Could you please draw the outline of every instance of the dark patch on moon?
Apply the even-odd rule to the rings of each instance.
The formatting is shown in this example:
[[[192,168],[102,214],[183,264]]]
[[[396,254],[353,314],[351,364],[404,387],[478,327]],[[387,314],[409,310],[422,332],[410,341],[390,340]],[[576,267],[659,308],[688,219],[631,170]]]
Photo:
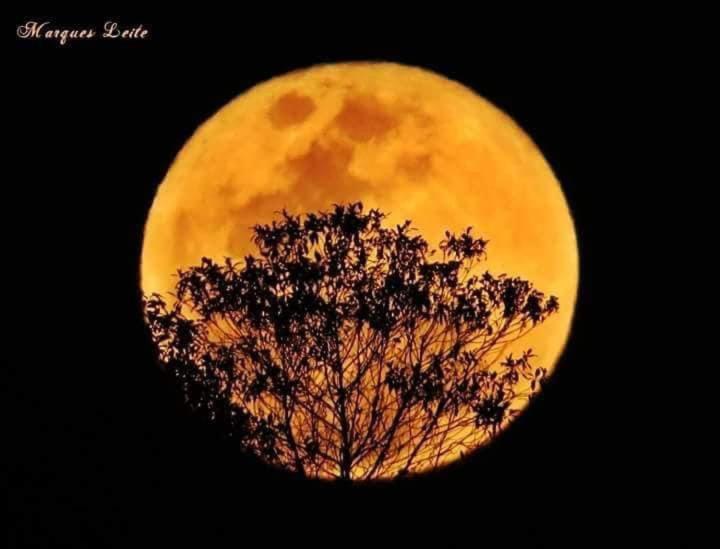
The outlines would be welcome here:
[[[404,155],[399,158],[397,164],[398,170],[406,174],[411,178],[418,179],[424,178],[430,171],[432,164],[432,156],[429,152],[424,154],[412,155]]]
[[[398,125],[397,117],[384,107],[376,97],[367,94],[350,96],[346,98],[342,109],[335,119],[336,126],[353,141],[366,142],[373,138],[380,138]]]
[[[273,104],[268,113],[269,120],[276,129],[281,129],[302,123],[315,111],[316,107],[315,103],[310,97],[300,94],[294,90],[280,96]]]
[[[280,191],[256,195],[244,205],[232,209],[231,216],[237,221],[228,236],[228,249],[234,254],[246,247],[251,235],[251,228],[253,224],[269,222],[274,214],[286,208],[292,214],[298,214],[310,211],[326,210],[334,204],[374,194],[371,186],[367,181],[350,174],[349,167],[354,154],[353,146],[334,139],[320,137],[312,142],[305,154],[286,160],[281,169],[286,170],[291,181],[289,187]],[[259,211],[268,216],[266,219],[258,219]]]
[[[253,224],[270,222],[275,214],[284,209],[295,214],[311,211],[326,210],[336,203],[354,200],[377,198],[380,191],[369,182],[349,172],[357,144],[383,139],[410,115],[419,127],[427,130],[435,121],[414,106],[385,105],[374,95],[348,91],[340,110],[330,123],[310,144],[306,151],[299,155],[286,157],[278,167],[280,179],[290,180],[288,187],[281,190],[254,195],[244,206],[235,206],[228,200],[228,216],[235,221],[227,237],[227,249],[235,256],[248,248]],[[292,89],[276,99],[268,112],[268,116],[275,129],[301,124],[317,109],[313,99]],[[396,169],[418,183],[425,181],[432,168],[432,152],[414,152],[400,156],[396,162]]]

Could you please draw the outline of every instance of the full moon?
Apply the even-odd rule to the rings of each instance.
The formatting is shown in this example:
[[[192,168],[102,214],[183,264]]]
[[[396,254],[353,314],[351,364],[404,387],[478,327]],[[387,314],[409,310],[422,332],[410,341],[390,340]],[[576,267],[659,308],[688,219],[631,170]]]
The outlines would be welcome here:
[[[388,214],[388,225],[409,221],[436,248],[447,230],[459,232],[472,225],[474,234],[489,241],[484,269],[530,280],[539,290],[559,298],[560,311],[507,349],[507,353],[532,348],[538,364],[552,371],[569,336],[578,285],[578,256],[575,229],[562,189],[550,166],[529,136],[508,116],[469,88],[427,70],[390,63],[344,63],[318,66],[276,77],[253,87],[230,102],[199,127],[179,153],[159,187],[147,220],[141,259],[141,291],[166,295],[174,288],[177,270],[197,264],[203,256],[222,262],[227,257],[239,259],[256,251],[250,239],[253,225],[271,222],[283,208],[294,214],[329,210],[333,204],[361,201],[367,208],[378,208]]]

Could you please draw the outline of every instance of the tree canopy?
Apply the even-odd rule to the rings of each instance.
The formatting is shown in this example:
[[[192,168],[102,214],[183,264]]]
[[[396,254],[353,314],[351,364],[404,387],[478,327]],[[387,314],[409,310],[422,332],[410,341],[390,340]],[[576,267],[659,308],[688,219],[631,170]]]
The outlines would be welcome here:
[[[309,477],[356,479],[384,478],[425,470],[491,439],[538,389],[547,371],[532,364],[533,354],[529,349],[516,356],[505,354],[507,347],[558,310],[558,300],[541,292],[521,278],[479,272],[488,242],[472,235],[471,227],[461,234],[447,233],[435,252],[409,222],[393,227],[384,227],[385,215],[377,209],[366,211],[359,202],[297,217],[284,211],[271,224],[254,226],[256,253],[239,262],[227,258],[223,264],[204,257],[198,265],[181,271],[171,300],[154,293],[144,300],[145,316],[163,362],[179,384],[188,403],[216,421],[248,451],[266,461]]]

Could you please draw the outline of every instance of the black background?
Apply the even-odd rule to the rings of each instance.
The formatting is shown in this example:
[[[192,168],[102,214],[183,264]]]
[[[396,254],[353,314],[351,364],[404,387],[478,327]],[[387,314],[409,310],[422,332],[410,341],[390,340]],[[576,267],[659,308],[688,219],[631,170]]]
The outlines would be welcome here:
[[[635,367],[614,349],[607,349],[608,330],[621,335],[627,321],[618,311],[620,267],[635,258],[637,246],[618,247],[618,241],[640,241],[644,227],[623,225],[632,196],[644,190],[627,186],[616,167],[626,161],[622,144],[635,108],[647,100],[632,83],[654,59],[650,47],[624,41],[622,26],[591,29],[584,24],[518,27],[514,21],[461,14],[411,23],[400,20],[380,22],[337,13],[334,21],[313,24],[295,13],[282,23],[276,17],[254,15],[164,20],[140,17],[16,17],[15,25],[30,19],[51,20],[55,26],[101,25],[106,19],[149,27],[149,40],[119,42],[100,40],[67,45],[15,39],[10,70],[16,98],[6,107],[16,127],[12,162],[19,162],[15,182],[6,186],[3,217],[8,238],[6,306],[12,316],[8,418],[10,541],[17,546],[57,545],[76,547],[194,546],[295,547],[364,545],[406,547],[585,546],[585,541],[610,537],[634,524],[639,472],[626,438],[642,422],[641,411],[624,417],[622,430],[615,408],[623,389],[609,377]],[[561,180],[576,223],[581,255],[581,285],[571,340],[545,393],[498,442],[461,463],[422,478],[389,484],[353,487],[300,481],[241,457],[204,423],[187,414],[158,369],[141,319],[138,268],[144,222],[156,188],[179,149],[199,124],[232,98],[257,82],[293,69],[326,61],[387,60],[426,67],[466,84],[510,114],[535,140]]]

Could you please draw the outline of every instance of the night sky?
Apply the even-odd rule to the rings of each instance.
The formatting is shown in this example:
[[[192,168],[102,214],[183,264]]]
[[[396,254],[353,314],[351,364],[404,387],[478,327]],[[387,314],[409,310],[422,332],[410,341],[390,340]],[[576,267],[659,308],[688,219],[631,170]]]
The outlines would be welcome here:
[[[642,467],[628,446],[641,430],[645,412],[628,413],[617,408],[623,389],[617,378],[639,367],[608,342],[641,330],[628,315],[623,266],[636,259],[637,248],[617,243],[642,240],[642,224],[622,224],[633,216],[630,199],[645,192],[642,182],[632,187],[618,175],[618,165],[630,161],[619,142],[627,138],[629,113],[646,99],[629,83],[645,53],[608,36],[607,28],[591,29],[579,24],[557,30],[456,13],[440,18],[427,17],[422,23],[376,21],[336,14],[337,22],[311,24],[290,15],[283,25],[259,15],[165,20],[140,17],[79,17],[17,16],[15,25],[30,19],[52,20],[57,26],[100,25],[109,19],[150,28],[147,41],[90,41],[61,46],[53,42],[14,39],[10,80],[17,95],[8,107],[16,129],[11,161],[20,162],[14,180],[6,181],[4,206],[6,313],[11,319],[5,334],[10,368],[7,460],[11,546],[124,547],[146,546],[339,547],[359,543],[374,547],[585,546],[588,539],[616,540],[615,533],[634,526]],[[159,369],[141,317],[138,271],[143,227],[154,192],[177,152],[199,124],[241,91],[274,75],[325,61],[391,60],[428,68],[471,87],[513,117],[538,144],[562,184],[576,223],[580,252],[580,289],[574,324],[567,348],[543,396],[494,444],[461,463],[422,478],[366,487],[299,481],[242,456],[200,419],[187,412]],[[645,539],[640,528],[623,539]]]

